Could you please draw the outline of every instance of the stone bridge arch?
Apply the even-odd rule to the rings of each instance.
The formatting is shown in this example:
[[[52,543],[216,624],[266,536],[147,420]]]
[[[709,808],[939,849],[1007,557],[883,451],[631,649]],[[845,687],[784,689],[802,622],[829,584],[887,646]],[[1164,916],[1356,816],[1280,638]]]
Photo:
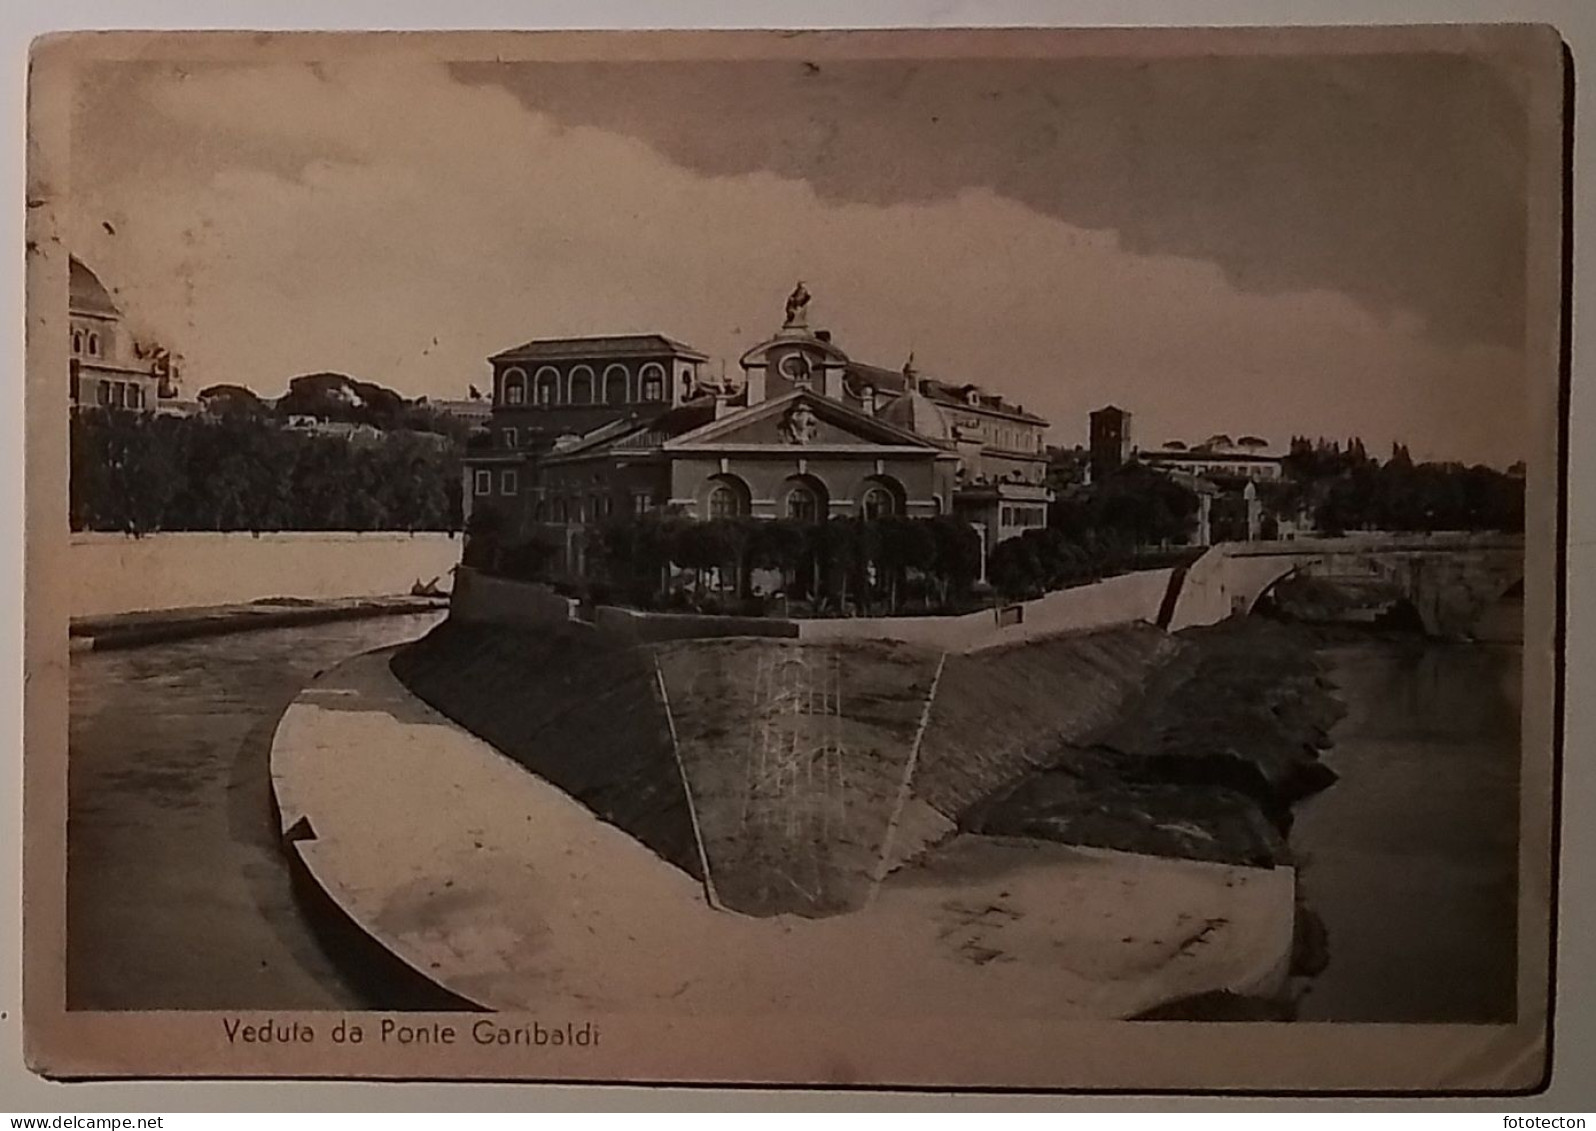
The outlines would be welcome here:
[[[1443,638],[1467,638],[1481,615],[1524,579],[1522,538],[1460,535],[1454,536],[1419,535],[1374,539],[1323,539],[1278,543],[1227,544],[1215,547],[1189,569],[1168,627],[1173,631],[1252,612],[1261,598],[1289,576],[1301,576],[1383,583],[1413,606],[1427,634]]]

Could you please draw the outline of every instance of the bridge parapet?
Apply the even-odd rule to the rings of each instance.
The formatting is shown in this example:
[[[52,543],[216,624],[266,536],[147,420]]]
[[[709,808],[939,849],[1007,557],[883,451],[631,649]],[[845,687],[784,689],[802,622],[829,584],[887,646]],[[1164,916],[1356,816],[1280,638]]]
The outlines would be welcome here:
[[[1263,543],[1226,543],[1215,546],[1188,570],[1170,625],[1172,631],[1251,612],[1261,596],[1282,579],[1293,574],[1333,579],[1378,579],[1412,604],[1429,635],[1452,638],[1468,637],[1481,613],[1523,578],[1523,536],[1502,534],[1439,533],[1435,534],[1374,534]]]
[[[1462,551],[1510,550],[1521,554],[1524,546],[1524,535],[1493,532],[1371,533],[1331,537],[1304,538],[1286,541],[1267,541],[1222,543],[1214,547],[1231,557],[1294,557],[1339,554],[1451,553]]]

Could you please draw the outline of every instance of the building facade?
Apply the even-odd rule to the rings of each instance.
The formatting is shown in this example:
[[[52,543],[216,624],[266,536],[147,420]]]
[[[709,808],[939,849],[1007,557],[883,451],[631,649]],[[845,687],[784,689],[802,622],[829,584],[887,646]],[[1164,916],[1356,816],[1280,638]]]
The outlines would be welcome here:
[[[1138,453],[1138,458],[1149,466],[1160,469],[1184,471],[1188,474],[1260,481],[1275,481],[1283,476],[1283,462],[1280,456],[1254,451],[1198,448],[1192,449],[1170,450],[1166,449]]]
[[[987,546],[1046,520],[1046,421],[973,385],[957,386],[921,377],[910,363],[897,372],[853,362],[825,331],[808,326],[808,294],[801,286],[788,301],[784,322],[776,333],[743,353],[737,379],[709,376],[704,354],[659,334],[533,341],[495,356],[491,443],[467,454],[465,491],[468,509],[491,505],[503,515],[514,537],[537,532],[559,547],[563,567],[581,573],[589,528],[619,516],[665,511],[701,519],[742,516],[817,521],[825,518],[962,515],[982,529]]]
[[[148,358],[126,329],[122,313],[96,274],[75,257],[69,257],[69,319],[71,339],[69,393],[71,408],[91,407],[137,411],[156,411],[163,393],[175,396],[175,378],[170,357],[160,350]]]

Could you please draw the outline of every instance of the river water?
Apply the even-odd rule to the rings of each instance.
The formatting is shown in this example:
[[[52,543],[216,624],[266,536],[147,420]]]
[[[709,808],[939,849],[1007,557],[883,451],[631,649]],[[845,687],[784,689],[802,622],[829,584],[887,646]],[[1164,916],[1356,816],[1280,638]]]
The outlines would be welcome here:
[[[73,655],[70,700],[67,975],[69,1009],[357,1009],[365,1004],[323,953],[294,902],[271,816],[267,755],[278,720],[290,701],[315,674],[356,653],[420,636],[443,615],[430,613],[236,634],[131,650]]]
[[[1515,1013],[1518,789],[1521,645],[1510,643],[1451,644],[1374,638],[1324,649],[1349,714],[1332,730],[1333,747],[1324,758],[1341,780],[1300,807],[1292,836],[1307,902],[1328,927],[1329,966],[1313,983],[1301,1005],[1301,1019],[1326,1021],[1471,1023],[1509,1021]]]

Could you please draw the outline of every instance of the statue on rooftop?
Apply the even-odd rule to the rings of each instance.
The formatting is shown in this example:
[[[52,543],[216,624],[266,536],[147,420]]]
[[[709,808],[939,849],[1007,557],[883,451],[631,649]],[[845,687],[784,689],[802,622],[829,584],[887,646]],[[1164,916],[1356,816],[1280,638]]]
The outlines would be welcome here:
[[[785,325],[789,327],[806,325],[806,313],[811,297],[801,279],[785,302]]]

